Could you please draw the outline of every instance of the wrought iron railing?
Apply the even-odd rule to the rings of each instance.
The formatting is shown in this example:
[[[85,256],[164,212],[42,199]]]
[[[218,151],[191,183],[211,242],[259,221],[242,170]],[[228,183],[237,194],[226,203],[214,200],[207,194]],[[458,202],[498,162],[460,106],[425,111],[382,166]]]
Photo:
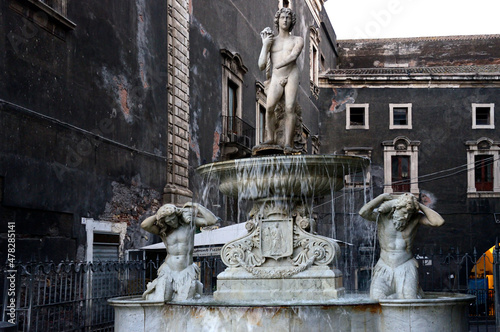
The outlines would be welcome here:
[[[494,326],[495,312],[494,295],[495,297],[495,287],[492,274],[485,274],[484,271],[491,271],[493,264],[493,257],[486,254],[478,255],[475,250],[473,254],[465,253],[461,253],[456,249],[446,253],[440,252],[436,254],[419,253],[416,257],[419,264],[419,268],[420,284],[425,291],[441,291],[463,293],[471,294],[476,296],[476,300],[470,305],[469,310],[470,321],[473,323],[480,323]]]
[[[114,310],[106,301],[111,298],[116,297],[142,294],[146,288],[146,283],[156,277],[156,272],[163,260],[158,257],[154,260],[144,260],[121,262],[111,261],[88,263],[90,262],[62,262],[58,264],[52,262],[46,263],[39,262],[26,264],[18,263],[14,269],[0,271],[0,278],[4,285],[2,300],[2,321],[9,321],[9,306],[10,296],[7,291],[9,281],[7,277],[15,274],[15,320],[19,331],[113,331],[114,321]],[[201,268],[202,272],[200,278],[204,284],[204,294],[212,294],[216,285],[216,277],[225,267],[219,257],[196,257],[195,261]]]
[[[255,144],[255,128],[240,118],[236,116],[222,116],[222,122],[223,126],[222,131],[222,142],[227,143],[236,143],[248,148],[252,148]]]
[[[136,261],[134,262],[109,262],[87,263],[63,262],[58,264],[52,263],[40,263],[18,264],[16,268],[4,273],[4,278],[15,273],[16,281],[15,301],[16,305],[16,322],[19,331],[113,331],[114,321],[114,315],[113,308],[106,303],[109,298],[120,296],[141,294],[145,287],[145,261]],[[12,298],[4,291],[3,300],[2,320],[7,321],[8,307],[7,303]]]
[[[470,304],[469,315],[470,331],[496,331],[494,327],[500,328],[499,323],[495,323],[500,311],[499,305],[494,302],[499,302],[498,282],[492,282],[496,275],[500,282],[500,257],[494,262],[494,254],[487,253],[479,254],[475,251],[471,254],[461,252],[455,248],[448,251],[428,252],[416,249],[415,256],[419,266],[418,272],[420,285],[425,292],[438,292],[465,293],[475,295],[476,299]],[[338,265],[344,276],[344,285],[347,292],[368,293],[371,280],[371,271],[377,260],[373,255],[378,249],[371,247],[360,247],[355,262],[345,259],[339,260]],[[355,249],[349,247],[344,249],[344,256],[350,257]]]

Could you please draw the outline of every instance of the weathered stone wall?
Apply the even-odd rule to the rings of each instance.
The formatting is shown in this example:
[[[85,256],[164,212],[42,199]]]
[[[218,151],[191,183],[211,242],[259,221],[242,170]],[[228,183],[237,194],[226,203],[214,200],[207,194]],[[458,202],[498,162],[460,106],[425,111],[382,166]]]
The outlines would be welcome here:
[[[155,205],[136,196],[137,190],[144,190],[156,197],[163,195],[161,201],[182,204],[192,196],[189,181],[194,167],[204,163],[218,160],[220,154],[221,70],[220,48],[240,53],[249,72],[245,75],[243,97],[243,120],[255,125],[255,81],[264,81],[264,74],[257,69],[257,60],[261,45],[259,33],[265,26],[271,26],[279,2],[263,0],[246,2],[195,0],[170,0],[159,2],[140,0],[111,3],[94,0],[68,3],[65,22],[48,16],[27,1],[9,0],[0,5],[1,22],[0,29],[0,92],[0,177],[4,178],[2,207],[10,211],[24,211],[31,216],[55,213],[64,225],[57,234],[43,231],[32,234],[28,226],[17,229],[20,238],[41,239],[47,243],[46,252],[59,259],[56,250],[60,245],[56,236],[72,242],[66,246],[68,258],[75,258],[86,244],[85,231],[80,218],[102,218],[113,222],[128,221],[131,238],[140,237],[139,222],[155,210]],[[306,3],[297,1],[293,4],[299,18],[293,34],[303,35],[305,42],[304,51],[299,60],[302,73],[299,98],[304,114],[304,120],[313,135],[319,133],[317,101],[311,94],[309,87],[309,27],[315,26],[319,28],[325,68],[334,68],[336,60],[332,50],[334,35],[325,38],[326,31],[312,15]],[[36,252],[35,239],[19,250],[25,252]],[[125,217],[132,207],[127,208],[128,203],[138,207],[138,216]],[[1,229],[0,246],[5,238],[5,230]],[[128,189],[117,195],[117,186]],[[26,225],[36,222],[36,218],[27,219]]]
[[[415,38],[360,40],[339,40],[339,68],[343,69],[356,68],[395,67],[411,67],[473,65],[496,64],[500,63],[500,35],[474,36],[429,37]]]
[[[116,183],[129,188],[136,187],[155,192],[160,197],[166,183],[168,117],[167,78],[169,74],[167,58],[167,3],[141,0],[111,3],[94,0],[68,3],[67,17],[77,25],[70,29],[27,1],[9,0],[0,4],[0,78],[0,175],[3,179],[2,210],[8,212],[19,226],[16,231],[19,240],[17,252],[23,259],[33,254],[36,259],[76,258],[86,243],[84,227],[81,223],[81,217],[96,218],[105,213],[107,204],[117,202],[112,185]],[[130,203],[139,207],[144,203],[131,190],[126,198],[121,196],[121,206]],[[150,212],[146,206],[143,214],[129,222],[135,225]],[[5,248],[6,230],[1,228],[0,247]],[[171,85],[187,92],[187,82],[182,86],[172,80]],[[183,99],[184,119],[187,111],[186,95]],[[186,64],[177,66],[187,72]],[[178,101],[170,100],[172,106]],[[121,218],[110,218],[116,222]]]

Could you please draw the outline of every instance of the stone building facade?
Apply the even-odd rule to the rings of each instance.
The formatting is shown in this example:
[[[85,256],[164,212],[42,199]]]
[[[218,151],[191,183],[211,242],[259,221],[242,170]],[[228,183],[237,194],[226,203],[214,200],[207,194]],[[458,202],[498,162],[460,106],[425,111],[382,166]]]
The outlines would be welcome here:
[[[258,60],[262,45],[260,33],[264,28],[269,27],[276,31],[273,21],[276,11],[283,6],[289,7],[297,14],[297,22],[291,34],[301,36],[304,40],[304,47],[297,61],[300,71],[300,82],[297,100],[302,110],[303,127],[302,132],[308,153],[317,153],[319,149],[319,74],[337,66],[337,55],[336,36],[324,9],[322,0],[283,0],[279,1],[257,0],[248,2],[193,0],[191,4],[190,45],[190,122],[191,133],[190,138],[192,177],[196,177],[194,168],[202,164],[231,159],[249,157],[253,146],[263,141],[263,134],[266,97],[264,86],[266,72],[258,69]],[[218,196],[206,203],[228,224],[245,221],[243,214],[238,215],[237,202]],[[193,194],[200,192],[200,188],[196,188],[198,181],[192,181]]]
[[[358,177],[346,180],[347,190],[357,190],[363,186],[370,188],[370,194],[374,196],[383,193],[411,192],[443,216],[447,222],[437,230],[422,226],[415,241],[415,248],[428,253],[449,252],[484,252],[493,246],[500,231],[499,214],[500,202],[500,179],[498,153],[499,131],[498,106],[500,102],[500,35],[478,36],[426,37],[419,38],[339,41],[339,66],[320,77],[321,93],[320,138],[322,142],[322,153],[343,153],[367,156],[372,160],[366,184]],[[358,245],[368,241],[358,238]]]
[[[140,230],[140,222],[165,202],[181,205],[197,193],[194,168],[203,163],[247,156],[250,148],[260,140],[259,129],[264,125],[259,117],[265,104],[263,85],[265,74],[258,69],[257,61],[261,46],[260,31],[267,26],[273,26],[273,17],[279,7],[291,7],[299,17],[294,32],[304,38],[305,46],[298,63],[302,74],[298,101],[304,111],[303,135],[311,152],[319,151],[318,122],[319,73],[336,66],[336,37],[320,0],[262,0],[247,2],[195,0],[136,1],[111,4],[94,0],[84,2],[23,0],[7,0],[1,4],[0,51],[0,117],[2,126],[0,152],[0,211],[5,221],[15,223],[18,260],[54,260],[68,259],[87,260],[122,257],[126,249],[140,247],[155,240]],[[233,90],[237,99],[233,113],[229,114],[228,88]],[[245,126],[245,135],[229,130],[228,123]],[[228,209],[221,207],[222,211],[214,211],[230,223],[236,220],[226,218]],[[0,229],[0,246],[4,246],[8,230]]]
[[[122,256],[127,248],[138,248],[155,240],[140,230],[140,221],[154,212],[163,203],[182,204],[190,199],[201,200],[195,168],[202,164],[229,159],[248,157],[251,147],[261,141],[266,97],[264,89],[265,74],[256,65],[261,46],[260,30],[273,26],[273,15],[280,6],[292,7],[298,18],[293,34],[302,36],[306,44],[297,62],[301,71],[298,102],[303,111],[303,133],[308,153],[364,155],[372,160],[365,184],[358,173],[346,178],[346,192],[351,191],[363,202],[359,187],[368,188],[368,196],[386,192],[411,191],[448,220],[438,232],[423,228],[416,240],[416,246],[433,250],[456,248],[482,252],[493,245],[500,226],[498,212],[500,192],[498,116],[500,71],[500,36],[459,36],[453,37],[338,41],[320,0],[255,0],[251,1],[209,0],[122,1],[111,4],[96,0],[70,1],[6,0],[0,6],[0,126],[0,215],[3,223],[0,232],[0,248],[6,248],[8,222],[15,224],[18,260],[89,259]],[[244,221],[236,202],[215,196],[209,207],[228,224]],[[341,238],[346,225],[365,227],[356,217],[342,215],[336,206],[336,217],[350,222],[336,222],[338,229],[334,231],[339,239],[354,244],[358,253],[373,234],[359,233],[356,238]],[[332,218],[319,216],[318,232],[332,236]],[[0,250],[0,259],[5,261],[5,252]]]
[[[112,4],[100,1],[70,2],[66,1],[8,0],[0,5],[2,24],[0,28],[0,122],[2,126],[0,145],[0,181],[2,226],[0,240],[0,248],[6,248],[7,223],[16,224],[16,259],[21,261],[74,259],[87,260],[123,257],[126,248],[137,248],[151,241],[139,226],[141,220],[150,215],[164,202],[182,204],[192,196],[188,180],[189,68],[189,0],[116,2]],[[1,260],[5,261],[5,251],[1,250]]]

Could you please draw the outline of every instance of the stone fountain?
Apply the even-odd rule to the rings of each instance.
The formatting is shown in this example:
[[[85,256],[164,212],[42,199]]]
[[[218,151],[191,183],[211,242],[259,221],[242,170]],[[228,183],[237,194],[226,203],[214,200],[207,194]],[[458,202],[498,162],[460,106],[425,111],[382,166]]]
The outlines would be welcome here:
[[[109,301],[115,308],[115,331],[306,331],[467,331],[467,311],[471,296],[455,294],[435,293],[408,299],[390,295],[373,297],[345,294],[341,272],[335,266],[335,259],[340,253],[339,241],[316,234],[313,204],[320,197],[342,189],[346,174],[360,172],[370,161],[359,157],[332,155],[300,155],[304,142],[300,142],[301,112],[295,102],[298,80],[296,60],[303,47],[303,39],[290,34],[296,18],[290,9],[282,9],[274,16],[278,33],[275,37],[269,27],[261,33],[263,44],[258,67],[266,69],[267,83],[266,142],[254,148],[252,158],[213,163],[201,166],[196,170],[206,181],[216,179],[223,194],[247,201],[251,207],[246,224],[248,234],[225,245],[220,256],[228,268],[217,277],[217,290],[212,297],[175,297],[170,287],[172,268],[162,268],[162,277],[151,283],[145,294],[154,294],[154,289],[169,289],[168,295],[116,298]],[[361,215],[379,224],[379,229],[388,234],[388,238],[383,238],[388,256],[393,257],[390,240],[405,240],[404,232],[390,222],[384,222],[382,228],[376,213],[393,211],[396,203],[378,206],[381,202],[394,199],[383,196],[362,208]],[[175,207],[170,207],[172,218],[162,214],[146,219],[147,229],[163,236],[168,251],[177,244],[168,238],[166,228],[196,219],[187,216],[188,210],[177,213]],[[174,257],[186,257],[181,270],[191,266],[192,258],[187,250]],[[398,252],[397,260],[411,258],[411,252]],[[391,288],[391,282],[384,281],[378,276],[379,287]],[[194,237],[194,232],[183,226],[184,236]],[[216,220],[206,210],[205,221]],[[186,293],[199,295],[186,284]],[[183,246],[192,243],[190,238],[183,237]],[[385,295],[381,290],[375,293]]]
[[[306,331],[468,331],[468,306],[474,296],[448,293],[427,293],[421,298],[400,298],[392,296],[376,299],[361,295],[345,294],[341,272],[332,265],[341,249],[336,240],[315,234],[312,204],[316,198],[342,188],[345,174],[361,170],[369,160],[348,156],[294,155],[290,156],[278,155],[220,162],[201,166],[197,170],[206,180],[217,179],[221,193],[252,202],[246,228],[249,234],[225,244],[220,255],[227,268],[217,277],[217,291],[211,296],[182,300],[146,300],[140,297],[126,297],[109,300],[115,308],[115,331]],[[365,206],[361,215],[385,209],[377,204],[392,197],[382,196]]]
[[[214,299],[220,301],[242,300],[249,301],[326,301],[344,296],[341,271],[328,265],[340,254],[340,248],[335,240],[315,234],[311,202],[316,198],[342,188],[346,172],[360,170],[367,165],[368,160],[360,158],[344,156],[295,155],[289,156],[281,155],[229,161],[206,165],[198,168],[198,172],[203,176],[216,177],[219,181],[219,189],[224,194],[253,202],[246,226],[249,235],[228,243],[222,248],[221,258],[228,267],[224,272],[218,275],[217,290],[214,295]]]

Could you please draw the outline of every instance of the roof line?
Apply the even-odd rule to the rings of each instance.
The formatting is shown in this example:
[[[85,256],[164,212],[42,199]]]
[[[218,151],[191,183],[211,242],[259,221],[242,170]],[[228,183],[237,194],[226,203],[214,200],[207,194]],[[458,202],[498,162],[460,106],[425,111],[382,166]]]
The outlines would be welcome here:
[[[345,43],[374,42],[400,41],[435,41],[458,40],[477,40],[496,39],[500,39],[500,34],[482,34],[480,35],[463,35],[441,36],[436,36],[414,37],[388,38],[361,39],[339,39],[336,41],[340,44]]]
[[[389,74],[402,75],[428,74],[435,75],[445,74],[446,75],[456,75],[465,74],[469,75],[474,74],[496,74],[500,72],[500,64],[491,64],[489,65],[476,65],[454,66],[417,67],[401,68],[356,68],[336,69],[332,69],[322,75],[325,76],[332,75],[378,75],[382,74],[385,75]]]

